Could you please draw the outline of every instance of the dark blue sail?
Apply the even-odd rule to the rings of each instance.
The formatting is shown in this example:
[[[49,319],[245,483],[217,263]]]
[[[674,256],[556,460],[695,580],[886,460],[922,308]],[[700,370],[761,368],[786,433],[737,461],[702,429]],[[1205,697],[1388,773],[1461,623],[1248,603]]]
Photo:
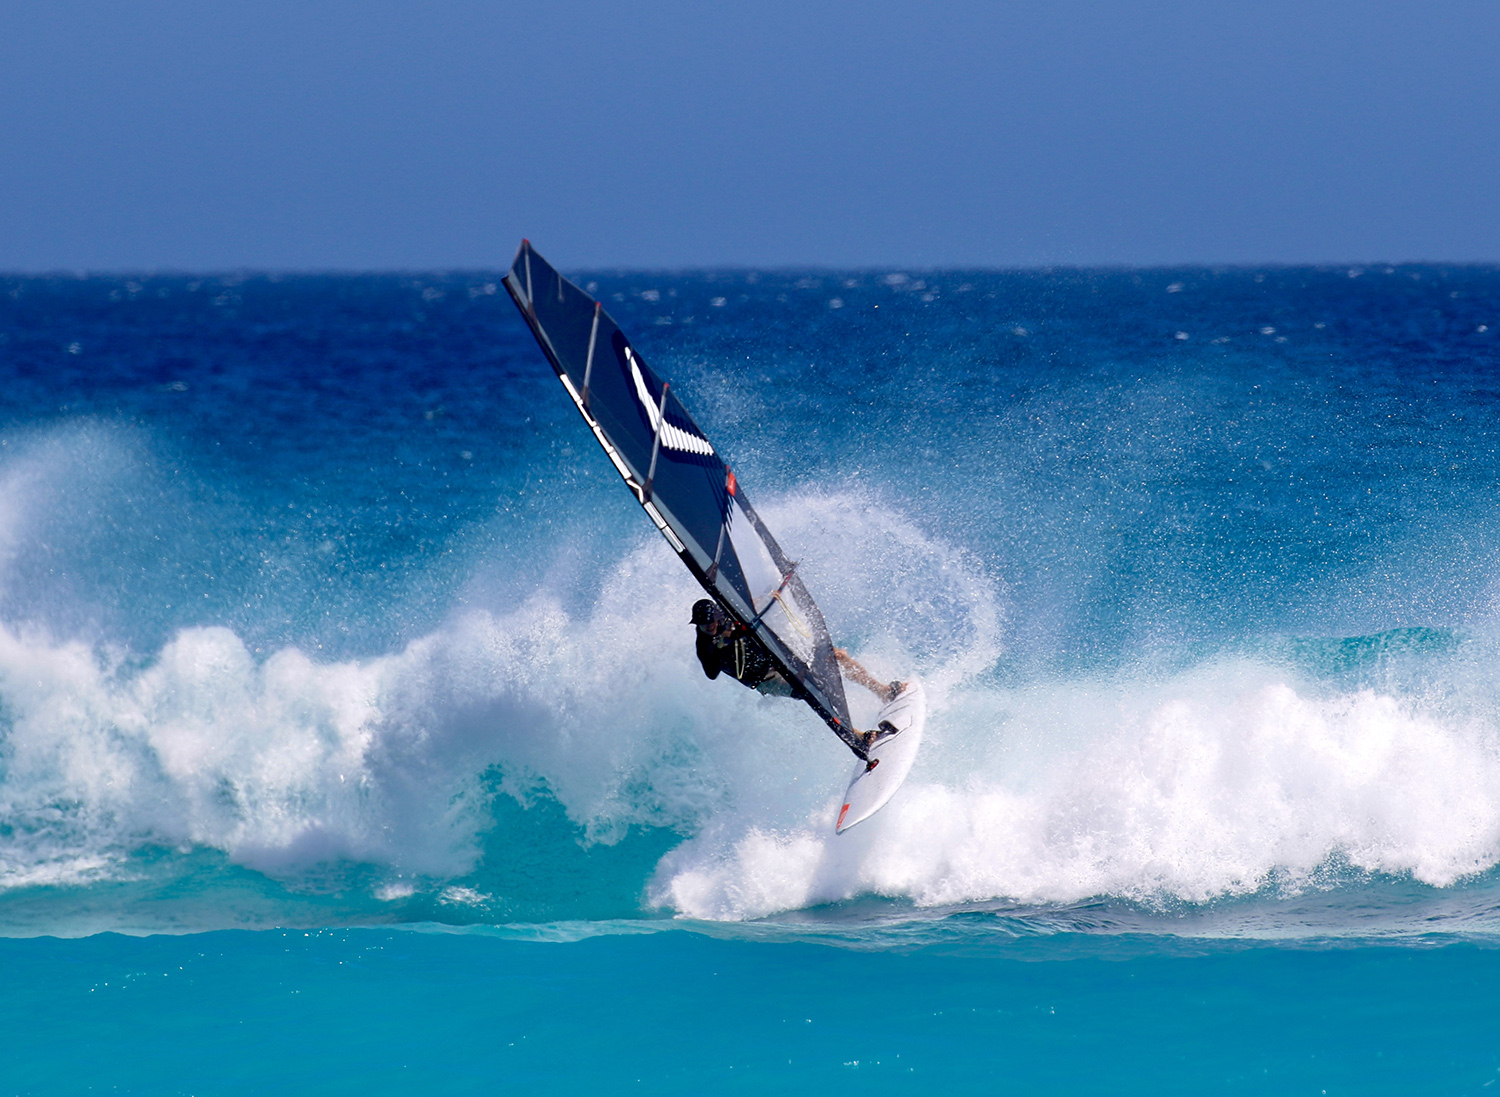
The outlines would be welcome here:
[[[504,283],[558,375],[598,441],[643,508],[692,573],[723,608],[755,633],[794,690],[862,758],[865,749],[850,722],[842,681],[823,617],[791,562],[754,511],[732,471],[670,388],[644,361],[599,302],[565,278],[524,241]]]

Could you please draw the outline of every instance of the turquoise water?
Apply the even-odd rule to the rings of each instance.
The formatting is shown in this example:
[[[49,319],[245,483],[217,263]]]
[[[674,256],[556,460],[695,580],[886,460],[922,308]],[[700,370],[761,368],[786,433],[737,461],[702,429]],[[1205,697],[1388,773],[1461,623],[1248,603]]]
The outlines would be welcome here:
[[[181,1093],[590,1092],[943,1092],[954,1086],[990,1092],[1251,1093],[1483,1093],[1500,1075],[1491,987],[1500,968],[1495,951],[1464,945],[1435,948],[1207,946],[1170,949],[1134,937],[1105,947],[1078,940],[960,953],[858,952],[805,943],[756,943],[677,932],[542,944],[477,936],[365,930],[69,940],[0,943],[7,973],[19,986],[4,995],[5,1030],[27,1033],[25,1051],[4,1067],[7,1091]]]
[[[879,674],[921,673],[933,704],[921,758],[898,798],[876,819],[835,840],[831,824],[850,764],[845,750],[797,705],[701,678],[686,621],[695,591],[587,435],[493,275],[0,279],[0,918],[5,1092],[384,1092],[846,1087],[922,1092],[941,1084],[1044,1091],[1483,1092],[1500,1074],[1492,993],[1500,866],[1500,694],[1497,676],[1500,271],[1411,266],[1316,270],[583,274],[732,461],[842,640]]]

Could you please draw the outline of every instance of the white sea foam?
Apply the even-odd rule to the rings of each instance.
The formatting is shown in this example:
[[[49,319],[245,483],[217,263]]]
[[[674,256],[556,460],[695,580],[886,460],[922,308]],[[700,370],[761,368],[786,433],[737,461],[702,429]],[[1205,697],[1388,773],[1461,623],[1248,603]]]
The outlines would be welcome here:
[[[473,868],[488,815],[483,773],[498,765],[520,797],[542,779],[591,840],[613,841],[635,823],[698,830],[729,804],[754,805],[757,817],[779,823],[804,811],[803,803],[778,796],[782,782],[812,779],[824,799],[845,754],[801,706],[704,680],[694,661],[687,612],[697,590],[661,542],[644,538],[615,568],[585,615],[569,616],[556,594],[542,589],[509,611],[467,611],[399,652],[369,660],[326,662],[292,647],[259,658],[227,627],[184,628],[150,658],[84,640],[59,640],[26,625],[0,626],[0,689],[6,722],[0,730],[0,812],[10,829],[0,840],[0,884],[93,879],[142,845],[217,847],[241,863],[281,876],[334,860],[386,865],[395,876],[451,877]],[[842,571],[841,543],[852,533],[866,552],[904,561],[897,583],[915,582],[929,592],[927,608],[908,606],[906,615],[947,614],[982,588],[954,553],[932,555],[908,526],[876,516],[850,500],[802,499],[771,509],[771,516],[805,542],[804,572],[816,586],[858,593],[863,574]],[[916,630],[937,674],[958,653],[991,644],[996,611],[985,605],[944,652],[938,627]],[[875,649],[871,663],[890,671],[908,660],[895,633],[853,616]]]
[[[693,659],[687,612],[697,590],[662,543],[645,537],[622,558],[584,611],[570,611],[568,592],[544,587],[506,608],[469,609],[397,652],[367,660],[325,661],[293,648],[257,656],[227,627],[186,628],[146,656],[87,639],[59,639],[21,621],[0,627],[0,887],[89,882],[129,872],[129,853],[146,845],[217,848],[238,862],[289,879],[330,860],[380,865],[373,895],[394,902],[425,888],[460,906],[485,893],[447,882],[474,869],[490,816],[485,771],[496,766],[523,800],[542,780],[590,841],[614,842],[633,824],[675,827],[689,838],[662,860],[648,888],[650,902],[691,917],[741,920],[871,893],[939,905],[994,899],[1054,903],[1104,895],[1201,901],[1311,874],[1331,858],[1444,886],[1500,861],[1500,753],[1490,707],[1454,711],[1379,692],[1340,693],[1251,660],[1218,661],[1166,679],[1141,675],[1003,686],[992,672],[1003,655],[1004,587],[964,553],[935,541],[878,499],[845,491],[760,502],[825,609],[832,630],[881,675],[923,674],[932,706],[927,740],[909,783],[881,815],[839,838],[831,828],[851,759],[802,706],[703,678]],[[0,511],[12,546],[25,532],[35,473],[13,462],[0,486]],[[867,719],[872,702],[854,695],[857,718]]]
[[[1427,884],[1446,886],[1500,861],[1500,754],[1491,725],[1446,722],[1410,703],[1368,691],[1324,697],[1302,692],[1266,666],[1232,661],[1153,685],[1057,683],[1014,693],[979,687],[959,694],[935,720],[917,770],[886,812],[844,836],[832,835],[833,805],[819,805],[798,825],[775,827],[754,819],[722,820],[666,857],[651,891],[657,902],[694,917],[725,919],[756,917],[865,894],[901,897],[929,906],[995,899],[1062,904],[1100,895],[1196,901],[1259,890],[1273,877],[1294,885],[1336,855],[1365,871],[1408,874]]]

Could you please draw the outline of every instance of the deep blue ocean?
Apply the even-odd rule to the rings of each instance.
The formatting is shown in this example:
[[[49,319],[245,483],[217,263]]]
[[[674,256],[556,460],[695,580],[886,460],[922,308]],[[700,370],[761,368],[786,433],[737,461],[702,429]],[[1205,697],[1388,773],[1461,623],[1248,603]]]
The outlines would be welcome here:
[[[0,1094],[257,1094],[855,1092],[1486,1094],[1500,1077],[1500,268],[1407,265],[1315,269],[578,273],[696,415],[817,597],[834,637],[882,676],[922,676],[932,708],[912,777],[883,813],[839,838],[831,829],[852,758],[807,708],[702,677],[687,616],[698,590],[594,443],[493,273],[0,278]]]

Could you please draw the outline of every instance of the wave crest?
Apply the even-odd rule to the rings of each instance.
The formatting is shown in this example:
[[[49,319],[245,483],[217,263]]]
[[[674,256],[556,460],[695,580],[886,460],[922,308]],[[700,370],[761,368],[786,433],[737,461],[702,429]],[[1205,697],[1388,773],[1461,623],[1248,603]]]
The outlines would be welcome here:
[[[1009,692],[981,685],[963,693],[935,723],[910,782],[882,815],[845,836],[833,836],[831,809],[816,811],[795,827],[769,828],[754,821],[708,830],[669,854],[652,886],[655,902],[700,918],[749,919],[873,893],[935,907],[998,900],[1057,905],[1110,895],[1147,903],[1202,902],[1259,891],[1274,882],[1284,890],[1306,885],[1335,856],[1361,872],[1408,875],[1428,885],[1447,886],[1500,863],[1500,753],[1488,724],[1446,720],[1412,703],[1367,689],[1321,697],[1261,663],[1235,661],[1213,665],[1157,685],[1058,683]]]

